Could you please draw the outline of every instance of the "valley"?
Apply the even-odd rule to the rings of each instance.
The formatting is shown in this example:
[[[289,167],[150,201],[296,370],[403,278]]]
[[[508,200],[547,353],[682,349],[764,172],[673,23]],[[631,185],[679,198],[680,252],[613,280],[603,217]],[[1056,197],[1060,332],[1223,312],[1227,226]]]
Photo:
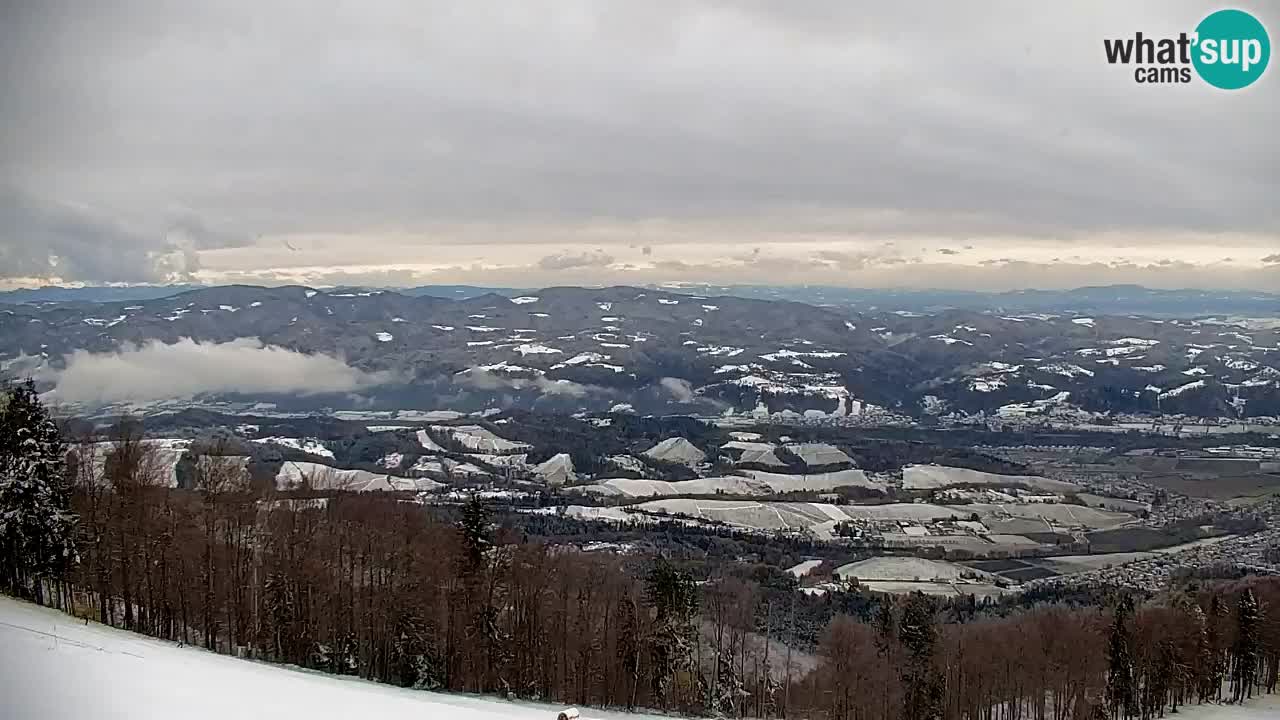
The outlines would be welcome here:
[[[154,455],[154,483],[179,489],[197,489],[214,468],[233,473],[266,498],[304,498],[313,503],[349,493],[390,493],[416,505],[450,507],[480,496],[514,528],[581,547],[705,556],[690,539],[706,535],[787,543],[788,550],[755,555],[785,570],[796,564],[815,563],[797,577],[800,588],[811,595],[859,588],[875,592],[910,592],[997,597],[1040,588],[1098,583],[1154,589],[1177,573],[1280,573],[1280,538],[1272,528],[1280,511],[1280,474],[1273,456],[1274,440],[1222,446],[1163,436],[1125,436],[1126,446],[1104,444],[1118,436],[1099,433],[1074,437],[1078,445],[1047,445],[1061,437],[1024,434],[1014,446],[1008,433],[954,436],[949,429],[846,428],[612,413],[564,416],[517,410],[493,413],[406,413],[374,422],[322,415],[228,416],[190,410],[100,427],[99,434],[130,433],[122,439],[73,445],[100,468],[106,457],[134,443]],[[859,575],[848,566],[872,558],[919,563],[907,571]]]

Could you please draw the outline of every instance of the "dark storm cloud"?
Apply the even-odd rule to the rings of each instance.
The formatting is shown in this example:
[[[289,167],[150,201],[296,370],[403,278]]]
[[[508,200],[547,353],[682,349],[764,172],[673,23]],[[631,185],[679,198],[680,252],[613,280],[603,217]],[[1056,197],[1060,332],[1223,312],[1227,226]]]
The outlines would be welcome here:
[[[70,281],[131,282],[159,282],[188,279],[199,267],[198,250],[248,244],[247,236],[212,228],[202,219],[190,213],[177,214],[171,221],[150,227],[129,225],[94,208],[64,204],[53,204],[16,192],[0,188],[0,277],[58,277]]]
[[[97,3],[5,3],[0,14],[0,174],[49,207],[92,207],[104,243],[85,231],[51,249],[48,235],[3,239],[0,251],[33,273],[51,272],[40,260],[54,250],[80,279],[143,279],[190,270],[206,250],[243,243],[164,221],[175,206],[260,234],[345,233],[352,244],[375,231],[410,231],[440,222],[505,221],[509,243],[527,239],[520,223],[732,219],[750,229],[755,217],[786,212],[851,233],[997,234],[1060,240],[1102,230],[1152,238],[1161,231],[1269,234],[1280,232],[1280,147],[1264,118],[1278,114],[1275,68],[1256,89],[1230,94],[1194,87],[1143,88],[1102,59],[1102,37],[1187,31],[1212,7],[1201,2],[1077,3],[1049,7],[1016,2],[875,5],[832,2],[563,0],[548,3],[375,1],[343,4],[107,0]],[[563,265],[586,252],[578,247],[546,260],[569,271],[595,263]],[[158,233],[127,230],[125,218],[140,218]],[[158,251],[172,257],[148,267]]]
[[[151,244],[145,238],[106,219],[77,208],[43,204],[12,192],[0,192],[0,276],[17,277],[41,277],[60,275],[76,280],[92,276],[108,281],[157,280],[152,261],[145,252]]]

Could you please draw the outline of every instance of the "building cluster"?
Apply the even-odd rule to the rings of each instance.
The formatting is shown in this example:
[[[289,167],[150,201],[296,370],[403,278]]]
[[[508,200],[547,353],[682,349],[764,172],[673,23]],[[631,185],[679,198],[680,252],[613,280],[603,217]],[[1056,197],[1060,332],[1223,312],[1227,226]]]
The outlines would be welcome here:
[[[1280,575],[1280,559],[1276,552],[1280,545],[1280,526],[1247,535],[1205,540],[1168,552],[1161,552],[1112,567],[1087,572],[1041,579],[1024,584],[1023,589],[1050,587],[1125,587],[1152,592],[1165,588],[1176,578],[1199,574],[1228,575],[1235,573],[1273,575]]]

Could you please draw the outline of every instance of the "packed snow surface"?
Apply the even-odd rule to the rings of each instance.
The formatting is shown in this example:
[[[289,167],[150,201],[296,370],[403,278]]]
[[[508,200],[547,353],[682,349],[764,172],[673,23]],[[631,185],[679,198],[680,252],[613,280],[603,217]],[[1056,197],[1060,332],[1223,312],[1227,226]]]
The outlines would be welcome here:
[[[214,720],[264,718],[275,720],[349,720],[357,717],[384,720],[443,718],[450,720],[554,720],[562,706],[508,701],[491,698],[417,691],[231,658],[81,621],[59,612],[0,596],[0,715],[9,720],[41,720],[53,718],[93,718],[101,720]],[[580,707],[582,720],[657,720],[657,716],[603,711]]]

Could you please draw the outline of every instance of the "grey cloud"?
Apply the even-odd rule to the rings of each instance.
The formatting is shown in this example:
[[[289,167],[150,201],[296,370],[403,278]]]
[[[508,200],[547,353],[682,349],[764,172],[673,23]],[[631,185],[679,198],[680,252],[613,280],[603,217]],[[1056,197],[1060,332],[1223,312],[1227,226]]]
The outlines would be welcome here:
[[[542,257],[537,264],[539,268],[545,270],[564,270],[607,266],[615,260],[611,255],[597,250],[578,254],[563,253]]]
[[[694,398],[694,392],[691,383],[685,379],[672,377],[662,377],[659,382],[660,386],[668,392],[673,398],[682,403],[686,403],[691,402]]]
[[[732,255],[729,259],[737,262],[743,267],[754,267],[768,270],[772,272],[804,272],[821,266],[823,264],[811,258],[800,258],[783,255],[771,254],[762,254],[757,247],[750,255]],[[710,266],[704,264],[700,267],[706,268]]]
[[[661,260],[654,263],[654,267],[658,270],[676,272],[686,272],[707,266],[693,264],[678,260]]]
[[[54,382],[52,396],[60,401],[94,404],[126,400],[140,401],[187,398],[206,393],[294,393],[304,395],[331,392],[351,392],[391,382],[397,378],[387,373],[369,373],[350,366],[337,357],[320,354],[309,355],[277,346],[264,345],[258,338],[242,338],[224,343],[200,342],[184,338],[173,344],[152,341],[140,346],[126,346],[116,352],[96,353],[80,350],[66,356],[63,370],[46,370],[41,379]]]
[[[1261,261],[1266,264],[1280,263],[1280,252],[1275,254],[1269,255],[1262,258]]]
[[[842,269],[851,270],[857,270],[865,268],[869,263],[873,256],[867,253],[854,253],[835,251],[821,251],[814,254],[816,258],[831,263]]]
[[[961,264],[945,259],[928,263],[912,256],[908,265],[877,263],[858,269],[845,269],[830,261],[801,259],[772,261],[776,253],[769,252],[756,262],[715,262],[659,261],[626,269],[618,263],[567,278],[563,271],[543,271],[534,264],[475,269],[463,267],[427,272],[397,284],[464,284],[531,288],[566,284],[566,279],[594,286],[656,284],[673,281],[730,284],[825,284],[842,286],[958,289],[1017,290],[1032,288],[1058,289],[1107,284],[1138,284],[1156,288],[1251,289],[1272,290],[1280,285],[1280,263],[1246,266],[1193,262],[1181,259],[1138,260],[1119,270],[1104,262],[1092,263],[1085,259],[1061,257],[1046,262],[1007,258],[987,260],[985,264]],[[290,284],[378,284],[380,276],[367,274],[365,283],[317,283],[295,275],[279,276],[266,272],[234,276],[233,281],[273,285]]]
[[[61,203],[48,203],[16,191],[0,189],[0,278],[28,277],[43,278],[58,277],[65,281],[116,282],[159,282],[189,280],[200,267],[199,250],[249,244],[245,236],[213,229],[195,214],[185,213],[175,218],[166,231],[124,223],[97,209]]]
[[[858,207],[960,217],[1033,229],[1132,226],[1275,229],[1276,150],[1258,116],[1277,108],[1274,92],[1211,97],[1197,93],[1137,93],[1131,78],[1101,60],[1099,29],[1189,28],[1204,12],[1197,2],[1131,9],[1097,1],[1091,11],[1045,11],[1014,3],[980,9],[934,5],[926,22],[893,6],[851,10],[842,3],[690,2],[639,7],[623,0],[569,2],[581,22],[565,24],[546,11],[506,12],[498,23],[491,3],[370,2],[297,13],[295,8],[237,1],[203,9],[116,0],[83,7],[41,2],[16,11],[6,35],[7,154],[41,180],[62,177],[79,162],[112,173],[132,195],[210,201],[280,226],[416,222],[445,213],[473,217],[540,215],[667,217],[737,214],[765,206]],[[1210,118],[1227,148],[1216,152],[1197,142]],[[1044,26],[1031,53],[1003,41]],[[975,42],[991,50],[980,62],[963,60]],[[1207,199],[1201,181],[1234,188]]]
[[[813,254],[816,259],[832,264],[844,270],[861,270],[876,265],[886,265],[901,264],[905,261],[887,244],[875,249],[863,251],[820,251]]]
[[[555,380],[549,380],[543,377],[536,377],[533,382],[535,387],[544,395],[563,395],[573,397],[579,397],[585,395],[591,387],[589,386],[563,379]]]
[[[365,271],[350,271],[346,270],[328,271],[307,277],[302,284],[318,287],[407,287],[427,282],[428,277],[414,270],[398,269],[377,269]],[[259,283],[265,279],[262,275],[255,273],[247,273],[240,277],[232,276],[231,280],[242,281],[248,283]]]
[[[473,368],[459,373],[452,378],[454,384],[479,390],[490,391],[508,387],[512,387],[511,379],[477,368]]]
[[[170,219],[166,239],[170,244],[180,247],[187,247],[197,250],[240,247],[251,245],[255,239],[247,233],[234,229],[213,225],[206,219],[191,211],[177,213]]]
[[[750,229],[761,217],[833,217],[829,226],[843,233],[996,234],[1066,241],[1079,234],[1134,231],[1149,239],[1166,229],[1198,234],[1252,233],[1271,243],[1279,232],[1280,150],[1263,118],[1279,114],[1273,77],[1251,91],[1225,95],[1200,87],[1138,89],[1128,74],[1100,57],[1103,35],[1187,30],[1205,13],[1202,2],[1138,4],[1097,1],[1045,9],[1022,3],[930,4],[925,22],[917,7],[822,2],[566,0],[553,12],[505,3],[386,0],[307,7],[242,0],[203,5],[107,0],[99,3],[9,3],[0,15],[0,172],[33,196],[111,207],[130,217],[186,206],[255,232],[342,235],[355,246],[372,233],[427,230],[439,223],[504,222],[509,243],[529,240],[536,222],[690,223],[729,218]],[[70,266],[130,281],[190,271],[208,251],[203,241],[169,243],[125,230],[114,247],[142,247],[103,258],[84,242],[63,247]],[[39,269],[45,240],[37,236],[4,256]],[[430,235],[404,262],[431,261],[433,243],[449,241]],[[166,256],[156,269],[138,261],[157,248]]]
[[[98,216],[87,210],[63,205],[46,205],[12,192],[0,192],[0,277],[61,277],[68,280],[96,280],[109,282],[160,281],[165,280],[152,254],[157,245],[152,239]]]
[[[939,248],[936,252],[943,255],[952,256],[959,255],[960,251],[948,248]]]
[[[580,397],[586,394],[592,389],[602,389],[566,380],[551,380],[541,376],[531,378],[514,378],[501,375],[479,368],[473,368],[455,375],[453,381],[455,385],[477,390],[492,391],[505,389],[520,390],[532,389],[544,395],[560,395],[572,397]]]

